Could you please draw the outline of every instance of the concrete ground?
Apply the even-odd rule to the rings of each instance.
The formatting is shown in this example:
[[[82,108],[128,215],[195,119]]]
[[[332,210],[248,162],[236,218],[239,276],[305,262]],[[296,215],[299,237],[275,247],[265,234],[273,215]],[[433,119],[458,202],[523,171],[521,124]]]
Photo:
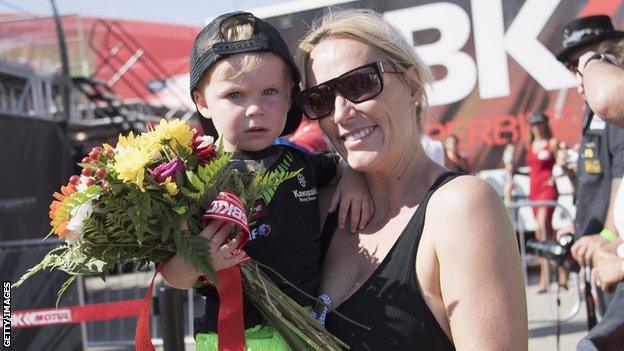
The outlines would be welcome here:
[[[579,298],[579,293],[576,284],[577,280],[575,276],[571,276],[568,290],[563,289],[559,292],[561,304],[559,309],[557,307],[557,283],[552,283],[548,292],[543,294],[537,293],[539,276],[537,272],[529,272],[529,285],[526,289],[529,321],[529,351],[537,351],[562,350],[560,351],[576,350],[576,345],[581,338],[587,334],[587,317],[584,301]],[[557,348],[557,316],[558,310],[560,318],[559,348]]]

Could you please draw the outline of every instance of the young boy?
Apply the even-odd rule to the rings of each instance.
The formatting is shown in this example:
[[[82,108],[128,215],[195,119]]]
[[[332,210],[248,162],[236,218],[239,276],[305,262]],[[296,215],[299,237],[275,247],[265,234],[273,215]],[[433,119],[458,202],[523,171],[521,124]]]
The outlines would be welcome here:
[[[221,139],[225,151],[234,152],[235,165],[241,169],[257,168],[261,164],[267,169],[302,170],[298,176],[281,184],[273,194],[266,194],[254,212],[256,221],[244,250],[253,259],[271,267],[301,289],[314,296],[319,283],[320,273],[320,224],[318,188],[329,184],[340,176],[335,158],[327,155],[311,155],[291,147],[271,144],[278,136],[292,133],[301,122],[301,111],[293,101],[299,91],[300,76],[286,44],[276,28],[249,13],[235,12],[219,16],[204,28],[197,37],[190,58],[190,83],[192,98],[208,125],[207,132]],[[332,208],[340,201],[342,224],[350,207],[352,231],[358,223],[362,229],[372,213],[368,191],[364,177],[349,169],[339,184],[332,202]],[[276,350],[289,349],[282,337],[264,322],[261,315],[249,302],[245,300],[244,309],[247,350]],[[218,307],[218,298],[213,288],[202,288],[197,291],[206,297],[206,313],[195,324],[197,350],[217,350],[216,326]],[[212,262],[216,269],[226,268],[238,262],[238,257],[232,257],[231,252],[240,237],[235,237],[227,245],[217,247],[229,233],[233,226],[214,221],[200,233],[211,240]],[[190,264],[176,256],[165,264],[162,274],[172,286],[182,289],[189,289],[201,275]],[[288,295],[303,306],[314,303],[276,279],[276,284]]]

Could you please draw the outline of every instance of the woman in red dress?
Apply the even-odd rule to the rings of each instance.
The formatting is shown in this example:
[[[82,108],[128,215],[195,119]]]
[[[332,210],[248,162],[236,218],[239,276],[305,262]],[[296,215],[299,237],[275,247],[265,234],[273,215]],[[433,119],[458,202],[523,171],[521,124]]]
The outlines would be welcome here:
[[[530,194],[529,199],[532,201],[541,201],[548,200],[557,201],[558,197],[558,192],[552,172],[553,167],[556,162],[556,155],[558,144],[557,140],[553,136],[552,131],[549,125],[547,116],[540,112],[533,115],[529,120],[529,130],[527,152],[525,162],[530,168],[529,176],[530,180]],[[537,240],[542,240],[553,239],[554,235],[554,230],[552,226],[552,220],[554,207],[544,207],[533,207],[533,210],[537,225],[535,231],[535,236]],[[545,293],[548,289],[550,278],[549,265],[547,259],[540,259],[540,274],[539,293]],[[560,281],[562,281],[562,275],[565,272],[560,272]]]

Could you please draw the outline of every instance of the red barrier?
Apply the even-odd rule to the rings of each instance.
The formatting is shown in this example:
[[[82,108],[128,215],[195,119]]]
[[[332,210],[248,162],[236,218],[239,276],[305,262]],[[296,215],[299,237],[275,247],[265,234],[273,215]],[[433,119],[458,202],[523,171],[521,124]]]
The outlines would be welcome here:
[[[11,327],[17,329],[23,328],[40,327],[56,325],[71,324],[89,321],[108,320],[138,316],[143,299],[133,299],[114,302],[93,304],[82,306],[66,306],[55,308],[49,308],[13,311],[11,317]]]

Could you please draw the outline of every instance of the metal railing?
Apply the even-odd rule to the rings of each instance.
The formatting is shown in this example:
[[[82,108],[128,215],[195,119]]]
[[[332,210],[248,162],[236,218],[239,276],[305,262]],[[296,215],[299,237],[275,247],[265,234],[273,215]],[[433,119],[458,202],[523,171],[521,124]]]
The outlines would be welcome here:
[[[519,247],[520,251],[523,270],[523,277],[525,282],[525,286],[529,287],[528,272],[528,256],[526,250],[526,246],[524,222],[520,218],[519,212],[521,208],[550,207],[560,209],[564,215],[571,219],[572,217],[570,213],[566,208],[556,201],[529,201],[523,200],[509,203],[507,207],[510,212],[512,220],[518,236]],[[578,274],[574,272],[569,272],[569,279],[573,295],[573,304],[569,311],[561,317],[558,312],[556,316],[543,317],[539,318],[529,318],[529,323],[544,322],[563,322],[572,319],[580,310],[582,302]]]

